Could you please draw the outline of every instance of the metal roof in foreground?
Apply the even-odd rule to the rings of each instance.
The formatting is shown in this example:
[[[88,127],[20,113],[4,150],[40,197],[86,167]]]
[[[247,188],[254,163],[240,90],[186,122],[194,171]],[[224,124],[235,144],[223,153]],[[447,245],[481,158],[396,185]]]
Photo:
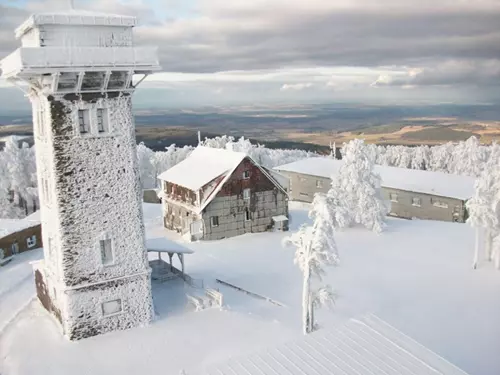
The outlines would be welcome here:
[[[237,374],[254,375],[377,375],[467,375],[466,373],[444,359],[374,315],[369,315],[359,319],[352,319],[336,329],[331,330],[323,329],[292,342],[286,343],[276,347],[260,351],[247,356],[231,359],[226,363],[207,368],[205,374],[210,375],[233,375]]]

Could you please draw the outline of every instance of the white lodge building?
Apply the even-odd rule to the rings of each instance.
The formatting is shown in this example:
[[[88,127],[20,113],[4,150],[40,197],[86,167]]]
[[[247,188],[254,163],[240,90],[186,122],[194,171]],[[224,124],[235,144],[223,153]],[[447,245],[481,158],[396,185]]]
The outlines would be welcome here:
[[[131,79],[135,73],[146,76],[159,67],[155,48],[134,47],[132,30],[136,23],[135,17],[110,15],[71,10],[65,13],[34,14],[15,31],[23,46],[1,61],[2,77],[15,84],[19,82],[27,84],[32,104],[38,179],[40,190],[42,233],[44,248],[44,260],[35,270],[37,294],[44,307],[57,317],[66,336],[73,340],[150,323],[153,316],[150,271],[147,259],[136,148],[134,120],[131,109],[131,95],[135,89]]]
[[[374,171],[380,175],[382,192],[385,199],[390,202],[391,208],[389,215],[409,219],[413,218],[445,221],[464,222],[467,218],[465,203],[474,194],[474,178],[444,173],[376,165]],[[301,160],[274,168],[274,169],[290,178],[290,199],[298,201],[311,202],[316,192],[327,192],[331,185],[331,179],[335,177],[343,161],[325,157],[316,157]]]

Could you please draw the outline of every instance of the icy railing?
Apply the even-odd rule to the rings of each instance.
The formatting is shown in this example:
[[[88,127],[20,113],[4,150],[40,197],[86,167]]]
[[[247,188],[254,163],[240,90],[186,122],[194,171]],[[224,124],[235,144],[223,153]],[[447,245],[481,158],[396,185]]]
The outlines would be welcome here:
[[[55,47],[23,47],[6,57],[2,62],[2,68],[6,72],[11,72],[17,69],[55,68],[62,67],[119,67],[123,66],[128,67],[146,67],[149,69],[159,69],[159,64],[156,47],[121,47],[113,48],[85,47],[77,48]]]

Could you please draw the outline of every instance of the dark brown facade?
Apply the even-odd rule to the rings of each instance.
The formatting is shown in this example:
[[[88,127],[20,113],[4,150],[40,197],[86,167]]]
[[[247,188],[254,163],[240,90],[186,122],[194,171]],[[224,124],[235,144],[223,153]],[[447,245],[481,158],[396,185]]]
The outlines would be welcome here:
[[[31,227],[23,229],[17,232],[8,235],[4,237],[0,238],[0,249],[3,249],[4,257],[8,257],[16,253],[20,253],[25,251],[32,250],[38,248],[43,247],[41,232],[41,226],[42,225],[38,224]]]

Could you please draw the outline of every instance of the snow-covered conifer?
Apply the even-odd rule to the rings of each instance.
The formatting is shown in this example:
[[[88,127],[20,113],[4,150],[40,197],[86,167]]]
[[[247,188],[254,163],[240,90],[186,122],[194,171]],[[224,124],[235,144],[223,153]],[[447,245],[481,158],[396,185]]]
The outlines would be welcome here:
[[[337,221],[341,227],[349,226],[354,223],[364,225],[365,227],[378,233],[382,231],[385,226],[386,220],[386,216],[389,211],[388,205],[384,200],[381,193],[381,181],[380,176],[373,171],[374,161],[362,140],[356,139],[344,145],[342,149],[343,159],[343,163],[338,173],[332,180],[332,186],[328,193],[328,197],[334,202],[336,209]]]
[[[493,237],[499,233],[499,214],[500,186],[499,175],[491,170],[487,168],[475,182],[475,190],[474,195],[466,204],[469,216],[466,222],[476,229],[476,239],[473,263],[473,268],[477,267],[479,255],[479,249],[481,241],[481,232],[483,229],[486,233],[485,247],[486,251],[486,259],[491,261],[492,253],[492,245]]]

